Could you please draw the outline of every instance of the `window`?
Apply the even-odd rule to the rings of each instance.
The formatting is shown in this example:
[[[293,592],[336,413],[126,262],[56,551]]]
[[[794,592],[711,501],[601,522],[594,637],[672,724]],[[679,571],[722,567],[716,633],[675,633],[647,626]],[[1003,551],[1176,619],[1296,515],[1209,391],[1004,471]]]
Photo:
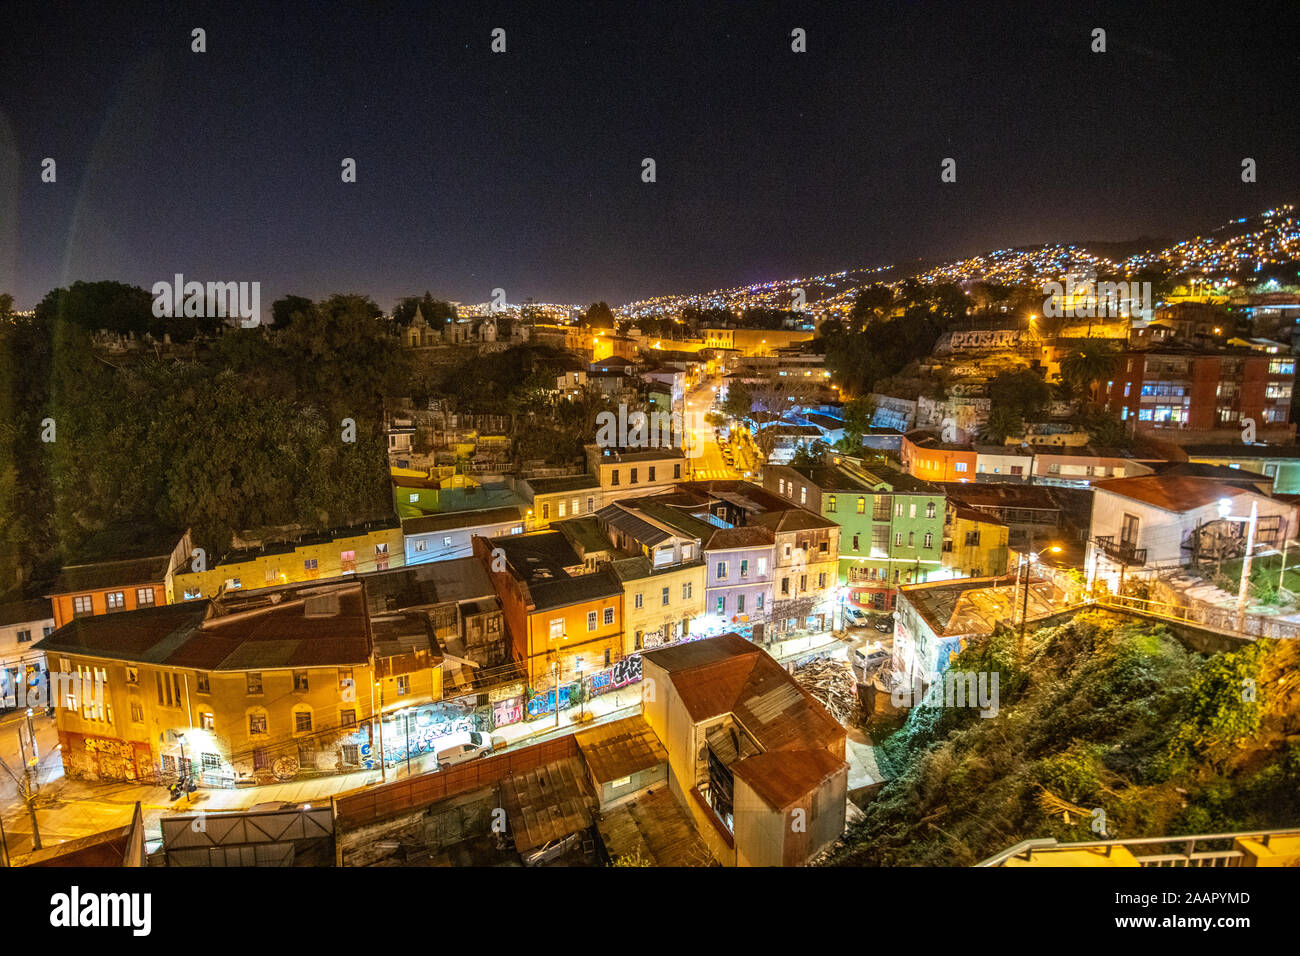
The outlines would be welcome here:
[[[692,598],[693,587],[691,582],[682,583],[682,598],[684,601]]]
[[[577,516],[580,512],[580,501],[578,497],[572,498],[570,512],[571,516]]]
[[[351,727],[356,725],[356,709],[349,708],[340,710],[340,725],[343,727]]]
[[[598,614],[595,610],[587,612],[587,628],[588,632],[597,630]]]
[[[852,550],[857,551],[859,550],[859,541],[860,537],[857,533],[852,536]]]
[[[719,615],[725,615],[725,596],[720,596],[717,598],[716,609],[716,613]]]
[[[267,717],[263,714],[249,714],[249,734],[254,735],[267,734]]]
[[[924,548],[929,549],[932,547],[933,536],[931,532],[927,532],[924,536],[923,545]]]
[[[662,588],[661,595],[661,606],[667,606],[670,602],[670,588],[666,586]],[[612,608],[610,612],[612,615]]]
[[[144,723],[144,714],[142,705],[139,701],[133,700],[130,703],[130,718],[133,723]]]
[[[860,495],[857,499],[856,511],[859,515],[865,513],[865,497]]]
[[[804,575],[800,575],[799,582],[799,592],[805,592],[808,590],[807,585],[807,574],[802,574]]]
[[[914,547],[915,532],[909,531],[907,534],[907,547]]]
[[[549,636],[551,640],[559,639],[564,637],[564,618],[554,619],[549,622]]]
[[[196,676],[196,684],[197,692],[206,694],[210,692],[210,684],[209,675],[205,673],[198,673]]]
[[[903,537],[902,532],[897,532],[895,535],[895,539],[894,543],[896,547],[901,547],[903,542]]]
[[[630,469],[630,484],[636,484],[638,480],[638,468],[634,467]]]
[[[824,589],[826,586],[826,580],[827,576],[824,572],[818,574],[818,583],[817,585],[818,589]]]
[[[926,508],[926,519],[934,519],[936,515],[936,504],[933,502],[928,502]]]
[[[764,556],[757,559],[757,575],[761,577],[765,575],[767,571],[767,560]]]
[[[968,470],[966,462],[955,462],[954,465],[954,471],[960,473],[964,473]]]
[[[836,513],[837,509],[837,505],[836,496],[832,495],[827,497],[827,513]]]
[[[213,713],[205,711],[200,711],[198,715],[200,729],[210,731],[214,730],[214,717]]]
[[[557,503],[557,517],[562,518],[566,517],[566,502],[560,499]]]
[[[800,504],[806,504],[807,500],[807,486],[800,486]]]
[[[138,684],[139,680],[138,673],[138,668],[134,666],[128,666],[125,668],[126,676],[126,680],[128,684]]]
[[[105,596],[108,610],[120,610],[125,608],[124,592],[120,591],[108,592]]]
[[[1126,513],[1122,517],[1121,539],[1121,543],[1127,545],[1132,546],[1136,544],[1138,538],[1140,522],[1138,516]]]
[[[619,486],[620,480],[619,470],[616,468],[611,471],[611,486]]]
[[[603,611],[603,624],[607,626],[614,624],[615,614],[614,607],[606,607]]]
[[[977,530],[965,532],[965,546],[978,546],[980,541],[980,532]]]
[[[914,518],[916,517],[916,509],[917,507],[915,502],[911,502],[909,506],[909,517]]]
[[[745,594],[737,594],[737,603],[736,608],[738,614],[745,614]]]
[[[739,571],[741,579],[744,579],[748,577],[748,559],[741,559]]]
[[[203,771],[215,771],[220,769],[221,760],[219,754],[207,753],[202,753],[201,758]]]
[[[304,560],[304,570],[308,572],[315,572],[318,568],[318,560],[315,558],[309,558]]]
[[[398,675],[395,680],[396,692],[398,696],[410,694],[410,674]]]
[[[260,672],[248,672],[246,675],[246,681],[247,693],[251,695],[263,693],[262,681]]]
[[[341,573],[347,573],[355,572],[356,566],[355,551],[352,550],[340,551],[340,555]]]
[[[756,611],[762,611],[764,606],[764,595],[760,593],[756,595]]]
[[[781,580],[781,594],[784,596],[789,595],[789,589],[790,579],[784,576]]]
[[[643,606],[643,601],[644,595],[639,592],[634,596],[634,608],[640,610]]]
[[[674,475],[673,473],[674,480],[680,479],[681,473],[681,468],[680,464],[674,464]]]
[[[308,671],[293,671],[293,682],[295,691],[304,692],[309,690]]]
[[[297,711],[294,713],[295,725],[295,732],[302,733],[306,733],[312,731],[312,715],[310,711]]]
[[[155,605],[155,597],[154,588],[149,587],[147,588],[138,588],[136,592],[137,598],[137,606],[142,607]]]
[[[30,630],[19,630],[16,635],[16,639],[18,643],[23,643],[30,642],[32,638]]]
[[[727,562],[722,561],[717,563],[716,568],[716,578],[719,580],[725,580],[727,577]]]
[[[655,481],[656,475],[656,470],[655,466],[648,466],[648,471],[647,480],[651,482]]]
[[[414,550],[417,552],[425,552],[427,549],[427,540],[422,538],[415,541]]]
[[[550,514],[550,507],[549,503],[543,503],[542,508],[542,516],[543,520],[549,520]]]
[[[586,503],[586,510],[590,515],[594,510],[594,498],[588,495]]]
[[[897,502],[895,508],[895,517],[903,517],[904,511],[904,507],[902,502]]]

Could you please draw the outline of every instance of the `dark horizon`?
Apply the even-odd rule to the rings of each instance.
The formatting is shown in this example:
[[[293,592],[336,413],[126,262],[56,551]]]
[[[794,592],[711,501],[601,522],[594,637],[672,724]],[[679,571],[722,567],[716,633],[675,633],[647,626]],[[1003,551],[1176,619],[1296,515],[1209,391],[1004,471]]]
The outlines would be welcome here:
[[[1296,77],[1291,6],[1214,9],[1209,16],[1130,5],[957,8],[932,3],[863,10],[815,4],[776,10],[737,5],[566,5],[561,11],[509,4],[440,10],[396,3],[330,4],[304,11],[234,11],[224,5],[140,6],[131,11],[52,3],[13,6],[0,48],[10,76],[0,94],[0,288],[28,310],[49,290],[79,280],[115,279],[148,287],[177,273],[202,281],[260,281],[264,306],[283,295],[361,291],[388,309],[399,296],[423,293],[476,304],[503,287],[508,300],[621,304],[637,299],[1052,242],[1127,242],[1142,236],[1185,238],[1300,197],[1300,118],[1291,106]],[[1239,163],[1247,155],[1258,162],[1258,182],[1242,184]],[[957,159],[957,183],[940,183],[940,161]],[[342,158],[357,159],[357,183],[340,182]],[[206,29],[207,53],[191,53],[190,29]],[[655,158],[658,182],[641,183],[641,158]],[[1107,29],[1107,53],[1089,51],[1095,26]],[[490,52],[492,28],[506,29],[507,53]],[[790,52],[794,27],[806,29],[808,53]],[[41,183],[41,160],[56,159],[58,182]]]

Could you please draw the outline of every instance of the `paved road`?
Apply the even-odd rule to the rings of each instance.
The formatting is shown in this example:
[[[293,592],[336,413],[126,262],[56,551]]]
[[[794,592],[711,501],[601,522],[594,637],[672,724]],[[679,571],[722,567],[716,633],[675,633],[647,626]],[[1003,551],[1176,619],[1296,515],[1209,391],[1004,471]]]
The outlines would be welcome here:
[[[694,444],[688,456],[689,473],[692,480],[724,479],[741,477],[740,473],[726,465],[714,436],[713,427],[704,423],[704,417],[710,410],[718,380],[706,380],[702,384],[686,394],[685,401],[685,422],[688,429],[692,429],[691,438]]]

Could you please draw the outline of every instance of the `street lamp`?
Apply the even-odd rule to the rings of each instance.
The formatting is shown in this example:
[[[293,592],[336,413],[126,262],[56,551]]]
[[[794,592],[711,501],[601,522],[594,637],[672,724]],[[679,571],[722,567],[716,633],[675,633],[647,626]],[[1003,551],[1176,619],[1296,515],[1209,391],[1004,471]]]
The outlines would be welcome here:
[[[1038,560],[1039,554],[1031,552],[1022,557],[1022,563],[1025,569],[1025,580],[1023,589],[1022,606],[1018,639],[1018,654],[1023,646],[1027,617],[1027,608],[1031,565]],[[1062,552],[1061,546],[1051,546],[1045,550],[1054,554]],[[1019,581],[1019,567],[1016,580]],[[1014,604],[1013,606],[1013,619],[1014,617]]]
[[[1231,499],[1225,497],[1218,500],[1218,508],[1220,519],[1227,521],[1248,521],[1247,539],[1236,609],[1236,630],[1240,633],[1244,632],[1248,591],[1258,513],[1258,503],[1253,499],[1249,517],[1231,516]]]

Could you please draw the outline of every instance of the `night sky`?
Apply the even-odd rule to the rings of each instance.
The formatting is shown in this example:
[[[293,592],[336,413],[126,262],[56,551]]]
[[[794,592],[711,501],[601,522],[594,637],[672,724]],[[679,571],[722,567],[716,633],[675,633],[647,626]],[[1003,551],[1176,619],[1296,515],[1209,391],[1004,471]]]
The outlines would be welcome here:
[[[280,4],[3,4],[0,21],[0,287],[28,309],[57,284],[111,278],[149,286],[180,271],[193,280],[260,280],[263,306],[285,293],[366,292],[387,309],[398,296],[422,292],[478,303],[503,286],[509,301],[611,302],[1039,242],[1186,236],[1300,197],[1300,124],[1296,4],[1161,5],[928,3],[618,3],[398,3]],[[1106,27],[1108,53],[1089,52],[1092,27]],[[1240,183],[1240,160],[1257,159],[1258,183]],[[358,160],[358,183],[340,182],[342,158]],[[957,184],[940,183],[940,161],[957,159]],[[790,52],[792,28],[807,29],[808,53]],[[40,182],[41,159],[56,158],[58,183]],[[192,27],[207,30],[207,53],[190,53]],[[507,54],[489,51],[493,27],[507,30]],[[656,159],[658,182],[641,183],[641,159]]]

